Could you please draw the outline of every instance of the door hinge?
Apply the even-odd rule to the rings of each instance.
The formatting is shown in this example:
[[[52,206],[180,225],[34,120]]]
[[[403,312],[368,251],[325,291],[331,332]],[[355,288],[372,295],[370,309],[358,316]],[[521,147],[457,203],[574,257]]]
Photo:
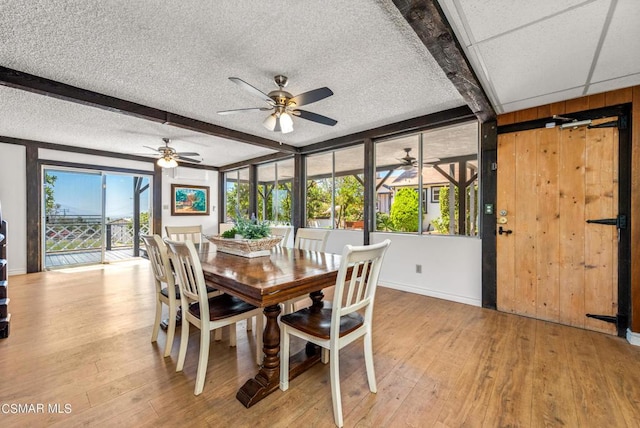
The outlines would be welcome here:
[[[616,218],[600,219],[590,219],[585,222],[593,224],[613,225],[620,229],[627,229],[627,219],[626,215],[620,214]]]

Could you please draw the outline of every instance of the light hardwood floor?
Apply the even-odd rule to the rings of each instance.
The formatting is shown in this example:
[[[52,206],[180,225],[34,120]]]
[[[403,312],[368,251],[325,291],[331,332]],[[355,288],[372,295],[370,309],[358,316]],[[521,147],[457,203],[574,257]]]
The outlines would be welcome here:
[[[9,277],[11,331],[9,339],[0,340],[0,426],[107,426],[136,427],[179,426],[244,427],[333,426],[328,366],[318,365],[292,382],[287,392],[278,391],[248,410],[235,399],[235,392],[255,371],[253,333],[238,325],[238,347],[231,349],[225,341],[212,343],[204,394],[193,396],[199,333],[193,330],[184,373],[175,372],[180,331],[170,357],[162,358],[165,336],[162,331],[157,344],[150,343],[154,308],[153,287],[148,264],[144,261]],[[379,287],[375,310],[374,349],[378,394],[368,393],[360,340],[343,350],[340,366],[345,426],[365,427],[508,427],[566,426],[571,427],[640,427],[640,349],[619,338]],[[11,414],[13,404],[43,404],[45,413]],[[63,413],[49,413],[48,405],[58,403]],[[65,404],[70,405],[70,413],[64,413]]]

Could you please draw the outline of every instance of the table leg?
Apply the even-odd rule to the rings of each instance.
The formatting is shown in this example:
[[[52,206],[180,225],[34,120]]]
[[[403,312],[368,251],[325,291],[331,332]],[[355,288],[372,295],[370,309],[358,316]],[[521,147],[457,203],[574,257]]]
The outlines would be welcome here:
[[[265,307],[264,312],[266,323],[263,335],[263,347],[264,357],[263,364],[254,378],[250,379],[238,390],[236,397],[244,406],[248,408],[255,404],[274,391],[279,389],[280,363],[280,328],[278,322],[278,317],[281,311],[279,304]],[[313,365],[320,361],[321,349],[314,345],[307,344],[305,349],[290,357],[289,379],[293,379]],[[312,307],[321,308],[323,304],[322,299],[323,293],[319,291],[310,294],[313,302]]]

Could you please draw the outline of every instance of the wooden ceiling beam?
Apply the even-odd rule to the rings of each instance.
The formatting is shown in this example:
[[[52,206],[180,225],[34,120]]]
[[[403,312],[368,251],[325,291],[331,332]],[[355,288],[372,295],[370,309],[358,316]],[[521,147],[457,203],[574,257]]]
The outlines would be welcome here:
[[[0,85],[43,95],[58,99],[143,119],[213,136],[287,153],[296,153],[300,150],[295,147],[253,135],[233,130],[216,125],[125,100],[69,85],[59,82],[0,66]]]
[[[496,118],[496,114],[487,96],[479,82],[455,36],[454,32],[436,0],[393,0],[395,5],[410,25],[424,45],[434,58],[468,105],[480,121],[485,122]]]

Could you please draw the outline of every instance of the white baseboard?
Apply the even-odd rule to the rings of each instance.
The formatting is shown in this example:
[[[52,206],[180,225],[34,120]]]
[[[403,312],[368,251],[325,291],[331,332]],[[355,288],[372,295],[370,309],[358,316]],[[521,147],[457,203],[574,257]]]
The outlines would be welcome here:
[[[445,300],[481,307],[481,300],[472,298],[469,297],[446,293],[436,290],[428,289],[411,285],[383,281],[379,281],[379,285],[385,287],[399,290],[421,295],[438,298]]]
[[[640,333],[637,333],[633,332],[629,329],[627,329],[627,334],[626,338],[629,343],[636,346],[640,346]]]

